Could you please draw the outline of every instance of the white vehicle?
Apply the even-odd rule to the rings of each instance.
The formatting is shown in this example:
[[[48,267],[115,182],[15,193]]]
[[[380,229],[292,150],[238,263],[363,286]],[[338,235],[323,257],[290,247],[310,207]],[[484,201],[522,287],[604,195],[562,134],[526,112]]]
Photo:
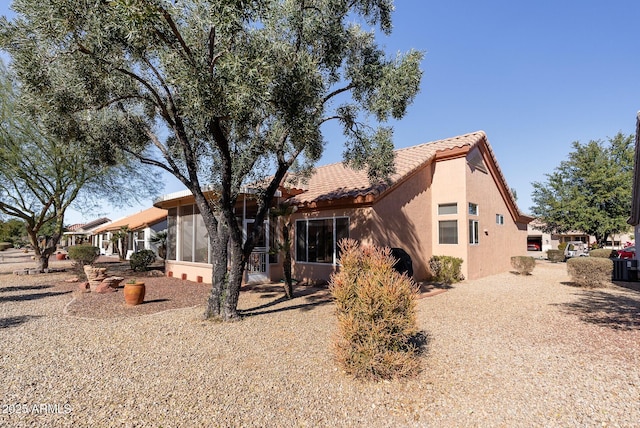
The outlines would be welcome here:
[[[587,244],[581,241],[568,241],[564,251],[565,260],[574,257],[579,257],[588,256],[588,248]]]

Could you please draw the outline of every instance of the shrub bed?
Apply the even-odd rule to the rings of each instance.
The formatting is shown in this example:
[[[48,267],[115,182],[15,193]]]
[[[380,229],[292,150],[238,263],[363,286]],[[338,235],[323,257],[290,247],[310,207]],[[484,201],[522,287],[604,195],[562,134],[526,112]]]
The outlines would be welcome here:
[[[389,250],[372,247],[361,248],[354,240],[343,240],[341,244],[340,271],[332,276],[329,288],[335,300],[339,332],[334,342],[334,351],[336,360],[348,374],[357,378],[375,380],[388,379],[416,375],[420,369],[419,348],[413,342],[418,333],[415,311],[417,285],[405,275],[400,274],[393,269],[395,261]]]
[[[550,261],[555,263],[564,261],[565,257],[564,256],[564,252],[560,250],[548,250],[547,253],[547,259]]]
[[[511,256],[511,264],[514,269],[520,274],[529,275],[531,274],[535,267],[535,259],[530,256]]]
[[[13,244],[10,242],[0,242],[0,251],[4,251],[8,249],[13,247]]]
[[[617,251],[609,249],[599,248],[601,249],[594,249],[589,252],[589,256],[591,257],[602,258],[613,258],[617,257]]]
[[[567,261],[567,271],[574,283],[583,287],[596,287],[607,286],[611,284],[613,269],[613,261],[607,258],[589,257],[584,257],[580,258],[572,258]]]
[[[459,258],[448,256],[439,256],[435,255],[430,258],[429,265],[430,269],[433,275],[433,281],[450,284],[464,280],[464,277],[461,273],[461,267],[463,260]]]

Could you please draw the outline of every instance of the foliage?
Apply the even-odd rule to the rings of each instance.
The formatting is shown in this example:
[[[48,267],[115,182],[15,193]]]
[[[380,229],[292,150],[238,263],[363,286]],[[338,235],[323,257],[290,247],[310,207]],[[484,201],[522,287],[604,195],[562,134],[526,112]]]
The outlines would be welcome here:
[[[429,266],[433,276],[434,281],[446,284],[452,284],[464,280],[464,277],[461,273],[461,267],[463,259],[449,256],[443,256],[433,255],[429,261]]]
[[[565,260],[564,251],[559,249],[557,250],[548,250],[547,252],[547,256],[548,260],[554,263],[559,262],[561,262]]]
[[[519,274],[530,275],[534,269],[536,264],[535,259],[530,256],[512,256],[510,260],[512,266]]]
[[[13,243],[11,242],[0,242],[0,251],[4,251],[8,249],[13,247]]]
[[[609,249],[601,248],[600,249],[596,249],[590,250],[589,255],[590,257],[605,258],[613,258],[617,257],[617,251]]]
[[[568,160],[562,162],[551,174],[547,174],[546,182],[534,182],[532,198],[535,205],[531,208],[532,212],[544,224],[543,232],[562,233],[572,230],[578,230],[595,237],[598,243],[602,244],[610,234],[626,232],[629,228],[627,221],[630,211],[634,161],[634,137],[618,133],[614,138],[610,138],[607,145],[601,141],[591,141],[587,144],[573,143],[573,150],[569,155]]]
[[[0,212],[24,222],[26,233],[34,249],[40,270],[47,268],[49,256],[54,252],[63,232],[65,211],[74,203],[81,200],[84,208],[98,203],[103,196],[113,201],[129,193],[132,176],[140,171],[127,168],[123,160],[111,166],[104,166],[98,162],[90,145],[91,137],[87,135],[81,136],[77,133],[69,116],[50,109],[43,100],[35,98],[29,92],[28,82],[20,81],[0,64],[0,163]],[[120,173],[128,174],[126,182],[121,181]],[[136,194],[145,195],[147,191],[136,189]]]
[[[358,378],[377,380],[416,375],[420,367],[418,356],[419,349],[411,342],[418,332],[415,311],[417,287],[414,282],[405,275],[398,274],[393,268],[395,261],[389,250],[372,247],[360,248],[354,240],[344,240],[340,242],[341,254],[341,270],[333,275],[329,286],[336,303],[339,333],[334,344],[336,359],[348,374]]]
[[[564,252],[568,244],[567,242],[562,242],[558,244],[558,250],[562,252]]]
[[[582,287],[596,287],[607,286],[611,284],[613,269],[613,260],[606,258],[579,257],[581,258],[572,258],[567,261],[567,271],[573,282]]]
[[[157,244],[157,256],[165,260],[166,256],[167,242],[168,233],[166,229],[165,230],[159,231],[153,234],[150,239],[151,243]]]
[[[95,261],[100,254],[100,248],[90,245],[76,245],[68,247],[68,254],[69,258],[75,261],[79,266],[90,265]]]
[[[6,242],[10,242],[15,244],[21,242],[23,236],[26,236],[26,231],[24,222],[14,218],[11,218],[4,221],[0,219],[0,241]]]
[[[128,225],[124,225],[126,226],[121,226],[119,230],[112,232],[110,239],[110,241],[118,254],[120,262],[126,259],[126,255],[128,251],[128,235],[130,231]]]
[[[144,2],[117,0],[92,3],[90,15],[84,0],[14,0],[15,20],[0,23],[4,47],[11,53],[13,66],[23,75],[29,94],[74,117],[74,130],[82,136],[92,136],[89,146],[104,163],[123,152],[175,175],[192,193],[206,226],[213,253],[213,285],[205,316],[237,319],[237,303],[243,273],[277,190],[286,177],[306,177],[326,146],[321,127],[328,122],[338,122],[346,138],[344,160],[352,168],[365,169],[373,182],[384,180],[393,172],[392,130],[385,122],[401,119],[420,88],[422,53],[414,51],[388,58],[376,42],[374,28],[390,34],[393,0],[316,0],[311,3],[276,0],[240,2],[235,0],[175,2],[164,0]],[[246,183],[256,183],[256,226],[245,240],[234,208],[239,195]],[[206,197],[202,183],[210,182],[217,198]]]
[[[151,250],[144,249],[133,253],[130,257],[130,265],[133,271],[146,271],[151,264],[156,261],[156,254]]]

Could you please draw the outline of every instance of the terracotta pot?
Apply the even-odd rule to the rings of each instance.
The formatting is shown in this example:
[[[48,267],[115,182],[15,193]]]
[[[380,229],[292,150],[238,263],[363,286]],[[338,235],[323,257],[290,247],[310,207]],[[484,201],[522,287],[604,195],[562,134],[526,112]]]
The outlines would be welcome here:
[[[65,260],[67,255],[63,253],[57,253],[56,256],[56,260]]]
[[[125,303],[128,305],[136,305],[140,304],[144,301],[145,291],[145,283],[141,282],[134,283],[136,284],[129,283],[125,283],[124,288],[124,293]]]

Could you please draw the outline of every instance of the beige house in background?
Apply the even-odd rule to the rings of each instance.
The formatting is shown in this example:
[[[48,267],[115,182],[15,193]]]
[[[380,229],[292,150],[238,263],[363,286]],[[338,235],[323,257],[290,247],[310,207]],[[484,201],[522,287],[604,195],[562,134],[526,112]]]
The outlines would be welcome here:
[[[420,280],[430,278],[428,262],[432,255],[447,255],[463,258],[462,271],[466,278],[474,279],[511,269],[510,256],[527,254],[527,224],[533,219],[520,213],[484,132],[473,133],[398,150],[394,153],[396,170],[387,183],[370,185],[365,172],[352,170],[339,163],[318,167],[306,185],[281,187],[276,203],[287,199],[298,208],[292,216],[294,279],[306,282],[322,282],[328,280],[337,267],[337,244],[340,239],[349,237],[366,244],[403,248],[410,256],[413,263],[414,278]],[[154,205],[168,210],[168,248],[166,270],[169,275],[191,280],[211,282],[210,252],[204,224],[190,193],[186,191],[161,197]],[[283,277],[278,255],[269,254],[269,248],[280,240],[278,220],[272,220],[254,253],[246,277],[246,282],[277,281]],[[256,212],[249,188],[239,199],[237,211],[246,229],[252,227],[252,212]]]

